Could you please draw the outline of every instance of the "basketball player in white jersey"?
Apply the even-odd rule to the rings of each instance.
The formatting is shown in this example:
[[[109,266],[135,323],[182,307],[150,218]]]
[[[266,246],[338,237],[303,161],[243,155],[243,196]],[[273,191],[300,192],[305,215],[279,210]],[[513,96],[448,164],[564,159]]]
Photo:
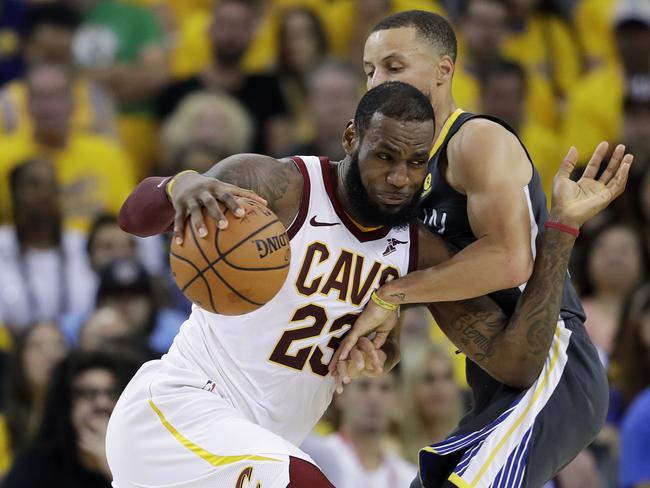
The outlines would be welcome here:
[[[204,176],[193,174],[176,175],[170,196],[165,191],[166,179],[149,178],[141,183],[121,210],[120,223],[125,230],[145,236],[179,227],[188,215],[200,236],[203,205],[219,222],[222,218],[214,198],[222,199],[237,215],[235,196],[254,196],[234,186],[254,189],[286,226],[291,239],[292,261],[287,280],[276,297],[257,311],[237,317],[216,316],[195,306],[167,355],[144,365],[124,392],[113,413],[107,435],[107,455],[116,488],[154,487],[315,488],[331,486],[308,456],[297,448],[330,403],[335,384],[327,369],[333,350],[380,284],[415,269],[434,266],[451,255],[442,239],[410,223],[418,208],[418,196],[426,174],[434,127],[432,106],[417,89],[402,83],[387,83],[366,93],[342,138],[347,157],[338,164],[318,157],[297,157],[281,161],[258,155],[238,155],[220,162]],[[593,182],[602,198],[596,202],[579,192],[580,184],[567,180],[575,158],[566,160],[561,183],[575,192],[565,192],[560,202],[573,222],[584,220],[605,206],[623,189],[629,165],[613,162],[618,175],[609,182]],[[398,360],[396,333],[376,352],[369,340],[359,342],[348,368],[358,371],[388,369]],[[468,314],[508,327],[503,314],[490,299],[477,299]],[[545,278],[562,282],[571,245],[560,248],[565,255],[537,259],[541,266],[561,258],[564,270],[547,273]],[[539,305],[534,295],[521,308]],[[549,232],[544,238],[561,240],[565,237]]]

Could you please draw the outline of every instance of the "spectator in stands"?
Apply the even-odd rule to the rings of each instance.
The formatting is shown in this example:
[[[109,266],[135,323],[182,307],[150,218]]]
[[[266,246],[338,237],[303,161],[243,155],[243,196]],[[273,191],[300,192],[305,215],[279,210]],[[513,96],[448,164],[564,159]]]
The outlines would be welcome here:
[[[122,350],[128,347],[131,340],[132,330],[128,322],[121,313],[111,307],[105,306],[97,309],[88,319],[83,326],[79,333],[79,349],[86,351],[111,351]]]
[[[307,88],[308,74],[324,60],[328,53],[328,43],[325,31],[320,19],[314,11],[306,7],[294,7],[285,10],[279,17],[278,40],[278,57],[276,72],[280,80],[283,93],[289,105],[295,125],[296,137],[298,141],[306,141],[313,136],[313,128],[309,111]]]
[[[547,127],[536,122],[530,118],[526,112],[525,103],[528,97],[529,84],[527,75],[519,64],[504,60],[498,60],[483,69],[480,75],[480,101],[479,112],[495,116],[507,122],[515,131],[526,147],[541,177],[544,190],[550,203],[550,198],[553,179],[558,169],[557,162],[561,160],[563,148],[559,145],[559,136]]]
[[[116,98],[119,103],[119,134],[136,166],[136,173],[144,177],[152,167],[155,145],[154,102],[159,92],[168,82],[170,78],[168,55],[161,28],[153,12],[148,8],[119,0],[68,0],[82,15],[83,23],[74,39],[73,50],[76,63],[92,78],[104,84]]]
[[[185,318],[185,316],[176,311],[159,305],[159,300],[155,294],[151,277],[141,263],[132,259],[113,261],[99,271],[99,284],[96,297],[96,308],[108,307],[113,308],[127,321],[135,348],[150,357],[159,356],[167,351]],[[74,343],[78,340],[82,326],[88,319],[88,315],[74,315],[66,318],[63,328],[69,340]]]
[[[309,110],[312,118],[314,129],[314,135],[311,141],[297,146],[290,152],[294,154],[303,154],[326,155],[334,160],[345,156],[341,143],[340,132],[353,116],[353,108],[359,99],[360,85],[354,70],[342,62],[329,60],[325,62],[314,70],[308,78],[308,84]]]
[[[100,136],[75,131],[71,124],[73,105],[72,89],[74,80],[67,67],[61,64],[45,63],[30,67],[26,79],[28,91],[30,113],[34,123],[33,134],[16,134],[0,137],[0,213],[6,220],[8,216],[8,186],[7,177],[12,168],[26,159],[46,155],[50,157],[54,165],[61,188],[61,201],[64,219],[64,223],[82,231],[86,231],[93,216],[102,211],[117,211],[133,186],[134,177],[128,157],[114,141]]]
[[[649,80],[647,97],[636,99],[629,97],[624,102],[622,143],[626,145],[626,150],[635,156],[634,173],[637,175],[643,175],[650,167],[650,75]]]
[[[419,345],[413,345],[409,351],[403,355],[400,365],[403,379],[401,413],[403,417],[402,426],[402,439],[405,457],[417,465],[419,450],[424,446],[443,440],[454,430],[463,413],[463,402],[460,388],[454,377],[452,359],[448,350],[439,345],[423,343]]]
[[[398,391],[398,372],[394,370],[374,378],[368,377],[358,378],[346,386],[343,393],[335,398],[336,405],[340,412],[341,418],[340,426],[337,432],[328,437],[325,441],[337,458],[341,482],[336,488],[352,488],[363,487],[384,488],[409,486],[417,470],[416,466],[407,462],[385,446],[386,437],[388,433],[391,421],[395,419],[399,408]]]
[[[563,147],[568,144],[576,146],[580,155],[586,157],[589,150],[601,140],[621,140],[623,128],[623,112],[626,99],[632,99],[639,103],[650,101],[650,2],[633,0],[618,0],[614,11],[613,22],[618,57],[620,61],[618,65],[604,64],[576,83],[569,95],[562,131],[564,140]]]
[[[208,169],[217,161],[234,154],[251,152],[252,148],[253,125],[250,115],[246,110],[236,99],[225,93],[196,92],[185,97],[165,123],[162,129],[162,144],[159,169],[161,174],[171,174],[176,170],[170,166],[179,158],[179,153],[189,147],[197,145],[212,148],[212,161]],[[188,166],[189,169],[200,169]]]
[[[42,4],[33,4],[29,7],[25,32],[23,36],[23,52],[28,66],[39,63],[50,62],[64,64],[74,71],[71,47],[73,38],[80,21],[78,14],[70,7],[63,3],[55,2]],[[113,101],[100,84],[75,71],[72,92],[74,100],[71,122],[73,130],[94,132],[112,137],[116,135],[114,106]],[[33,121],[30,115],[26,82],[22,80],[16,80],[4,87],[0,94],[0,134],[16,133],[29,134],[33,133]]]
[[[0,36],[3,40],[0,49],[0,87],[7,82],[22,76],[24,68],[20,39],[26,27],[27,3],[21,0],[4,0],[0,5]]]
[[[420,344],[425,344],[431,340],[432,318],[426,307],[420,306],[406,308],[401,313],[401,319],[402,323],[401,330],[400,342],[402,350],[408,350]]]
[[[34,436],[44,414],[46,394],[51,381],[53,370],[65,356],[68,349],[62,334],[54,322],[38,322],[17,334],[13,350],[10,354],[3,388],[4,420],[6,424],[6,436],[0,437],[0,443],[4,445],[0,450],[4,455],[0,459],[0,473],[4,474],[10,466],[13,456],[20,453]]]
[[[0,320],[14,328],[21,328],[40,320],[57,320],[66,313],[80,313],[87,309],[88,295],[86,284],[91,274],[85,254],[85,237],[77,231],[63,229],[55,170],[49,162],[36,159],[26,161],[12,169],[9,175],[9,184],[13,225],[0,225],[0,311]]]
[[[242,66],[242,60],[252,41],[260,17],[257,2],[253,0],[221,0],[215,5],[212,23],[209,34],[212,45],[212,61],[199,75],[182,80],[169,86],[162,94],[159,100],[158,114],[161,119],[169,116],[184,97],[190,93],[201,90],[218,91],[226,91],[240,101],[254,118],[255,126],[254,151],[266,154],[285,156],[287,146],[292,140],[290,115],[276,75],[258,74],[252,75],[245,72]]]
[[[650,424],[650,286],[647,282],[631,295],[624,311],[611,365],[612,387],[621,393],[621,402],[615,406],[618,422],[625,411],[621,426],[620,481],[620,488],[642,488],[650,484],[650,459],[648,455],[650,451],[650,432],[648,428]]]
[[[106,460],[105,447],[106,429],[110,415],[121,392],[135,372],[137,365],[122,357],[100,352],[80,352],[71,354],[57,369],[49,389],[42,422],[34,441],[24,453],[17,458],[4,483],[5,488],[23,488],[41,486],[52,488],[110,488],[112,477]]]
[[[469,111],[480,112],[480,74],[489,66],[502,58],[503,45],[508,33],[509,4],[507,0],[463,0],[460,4],[459,18],[457,27],[458,45],[458,53],[453,82],[453,95],[459,107]],[[527,95],[524,105],[528,118],[538,124],[552,127],[556,121],[553,95],[549,85],[536,73],[527,72]]]
[[[614,341],[619,329],[619,323],[625,299],[644,277],[647,263],[640,237],[634,228],[614,221],[602,225],[591,237],[584,254],[583,273],[583,283],[580,288],[581,298],[587,317],[585,325],[591,339],[598,349],[603,363],[607,365],[614,346]]]

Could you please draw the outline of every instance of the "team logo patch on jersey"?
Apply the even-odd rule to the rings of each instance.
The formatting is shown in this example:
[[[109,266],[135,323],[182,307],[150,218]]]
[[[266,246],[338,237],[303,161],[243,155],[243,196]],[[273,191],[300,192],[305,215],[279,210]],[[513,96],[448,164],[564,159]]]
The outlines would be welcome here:
[[[209,392],[213,392],[216,386],[216,383],[211,380],[208,380],[204,386],[201,388]]]
[[[432,174],[428,173],[424,181],[422,191],[420,195],[420,198],[424,198],[431,191],[432,185]]]
[[[386,256],[396,251],[397,250],[397,246],[401,244],[407,244],[407,242],[405,241],[401,241],[397,239],[393,238],[389,238],[387,241],[387,246],[382,255]]]

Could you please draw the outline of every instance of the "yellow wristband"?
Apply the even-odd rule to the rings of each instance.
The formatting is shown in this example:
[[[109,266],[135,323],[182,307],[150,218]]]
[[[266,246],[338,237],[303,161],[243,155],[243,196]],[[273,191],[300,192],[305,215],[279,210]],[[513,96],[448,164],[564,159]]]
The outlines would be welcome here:
[[[390,311],[395,311],[399,309],[399,305],[392,304],[386,301],[379,297],[375,290],[371,295],[371,299],[375,304],[384,309]]]
[[[192,172],[196,173],[196,171],[194,170],[185,170],[183,171],[178,173],[171,178],[167,184],[165,189],[168,197],[171,201],[172,197],[172,189],[178,177],[184,174]]]

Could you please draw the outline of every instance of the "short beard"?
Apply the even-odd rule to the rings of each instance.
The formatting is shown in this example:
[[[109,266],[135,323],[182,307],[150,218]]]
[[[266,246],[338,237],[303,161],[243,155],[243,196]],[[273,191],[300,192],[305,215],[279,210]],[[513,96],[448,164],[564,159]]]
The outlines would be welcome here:
[[[362,182],[359,166],[358,155],[358,151],[352,155],[349,167],[343,183],[346,193],[347,200],[351,206],[351,211],[354,216],[359,219],[361,224],[368,226],[385,226],[397,229],[402,229],[414,222],[419,212],[420,202],[419,193],[416,193],[411,200],[395,212],[390,213],[383,210],[379,204],[372,200]]]

